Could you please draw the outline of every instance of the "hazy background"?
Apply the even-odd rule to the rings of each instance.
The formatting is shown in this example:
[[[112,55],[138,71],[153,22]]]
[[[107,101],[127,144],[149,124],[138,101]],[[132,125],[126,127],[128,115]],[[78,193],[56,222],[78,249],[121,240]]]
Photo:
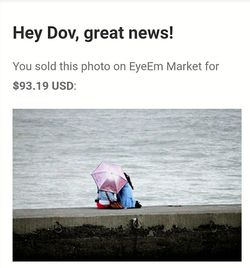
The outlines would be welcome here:
[[[87,206],[95,206],[96,186],[90,174],[101,161],[109,161],[121,165],[130,176],[135,187],[134,196],[144,205],[224,204],[241,203],[241,110],[235,110],[91,110],[13,110],[13,178],[14,208],[80,207]]]

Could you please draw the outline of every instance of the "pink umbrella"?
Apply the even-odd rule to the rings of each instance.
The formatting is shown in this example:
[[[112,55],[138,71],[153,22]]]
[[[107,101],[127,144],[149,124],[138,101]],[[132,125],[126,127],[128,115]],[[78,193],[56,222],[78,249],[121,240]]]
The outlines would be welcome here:
[[[99,190],[109,191],[111,192],[118,193],[121,189],[127,182],[127,180],[122,169],[119,165],[103,162],[102,162],[91,174]]]

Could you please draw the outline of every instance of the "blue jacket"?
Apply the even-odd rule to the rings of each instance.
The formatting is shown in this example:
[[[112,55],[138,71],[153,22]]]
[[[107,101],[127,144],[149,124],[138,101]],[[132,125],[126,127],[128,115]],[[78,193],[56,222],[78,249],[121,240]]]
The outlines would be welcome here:
[[[106,193],[107,193],[110,200],[111,201],[116,201],[116,196],[115,194],[111,192],[107,192],[100,190],[98,192],[98,199],[101,200],[108,200]]]
[[[124,186],[117,195],[118,199],[121,203],[124,208],[134,208],[135,206],[135,200],[133,196],[133,191],[129,183],[126,183]]]

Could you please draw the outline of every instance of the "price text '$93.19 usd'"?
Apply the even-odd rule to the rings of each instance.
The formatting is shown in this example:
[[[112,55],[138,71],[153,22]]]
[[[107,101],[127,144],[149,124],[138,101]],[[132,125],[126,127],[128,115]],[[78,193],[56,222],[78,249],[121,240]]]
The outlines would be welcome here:
[[[39,81],[35,82],[27,81],[17,81],[13,82],[13,89],[17,91],[17,90],[24,91],[29,91],[38,90],[42,91],[49,90],[76,90],[76,83],[69,81]]]

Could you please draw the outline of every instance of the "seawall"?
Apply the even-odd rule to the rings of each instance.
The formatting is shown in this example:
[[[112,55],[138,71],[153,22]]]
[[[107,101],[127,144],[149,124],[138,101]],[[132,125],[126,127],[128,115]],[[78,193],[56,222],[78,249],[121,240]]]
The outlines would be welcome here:
[[[13,260],[237,260],[241,260],[241,205],[212,205],[210,206],[160,206],[144,207],[140,209],[114,210],[99,210],[95,208],[40,209],[13,210]]]

